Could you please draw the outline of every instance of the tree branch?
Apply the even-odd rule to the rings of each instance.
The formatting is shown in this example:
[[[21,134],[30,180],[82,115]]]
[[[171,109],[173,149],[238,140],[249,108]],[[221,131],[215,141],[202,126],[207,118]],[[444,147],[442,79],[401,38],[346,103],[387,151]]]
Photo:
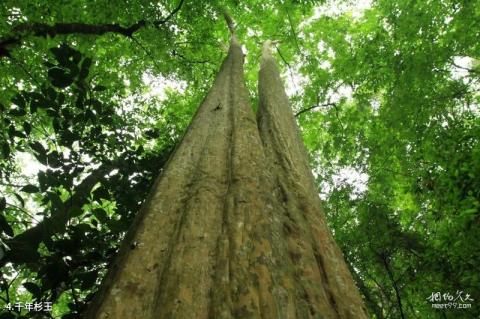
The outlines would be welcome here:
[[[7,241],[6,243],[10,250],[6,253],[4,257],[0,262],[0,267],[14,260],[18,257],[22,258],[23,255],[36,250],[41,242],[55,233],[57,231],[50,225],[58,225],[61,227],[65,227],[70,219],[72,209],[77,208],[81,209],[93,187],[100,181],[104,179],[106,175],[114,169],[114,165],[109,165],[103,164],[88,176],[76,187],[77,191],[64,203],[64,207],[53,215],[43,220],[34,226],[26,230],[22,233]]]
[[[473,73],[478,75],[480,73],[475,69],[474,69],[466,67],[461,66],[452,61],[450,63],[457,68],[468,71],[469,73]]]
[[[303,56],[303,54],[301,50],[299,45],[298,40],[297,34],[295,30],[291,16],[289,11],[287,7],[286,11],[290,27],[293,39],[297,50],[300,55]]]
[[[284,57],[281,52],[278,46],[276,44],[275,47],[280,57],[287,67],[290,74],[291,80],[295,89],[295,94],[299,93],[298,92],[298,89],[296,84],[295,81],[291,66]]]
[[[400,291],[394,278],[393,274],[391,270],[388,262],[385,255],[383,254],[379,254],[380,257],[384,265],[389,278],[392,283],[395,293],[396,298],[400,313],[401,319],[405,319],[405,316],[403,310],[402,301],[400,295]]]
[[[172,50],[171,53],[174,56],[176,56],[183,60],[187,63],[194,64],[208,64],[212,63],[211,61],[207,60],[191,60],[189,59],[184,55],[180,53],[176,50]]]
[[[155,27],[159,27],[160,25],[164,24],[170,20],[175,14],[179,12],[184,2],[184,0],[180,0],[180,1],[175,9],[172,11],[170,13],[165,19],[157,21],[153,23]]]
[[[78,34],[95,35],[102,35],[108,33],[116,33],[128,37],[132,37],[133,34],[148,24],[147,20],[141,20],[128,27],[124,27],[118,24],[99,24],[95,25],[80,23],[57,23],[53,25],[49,25],[44,23],[39,23],[35,22],[31,23],[23,23],[13,28],[14,35],[8,38],[0,39],[0,57],[9,57],[10,53],[11,47],[20,45],[24,37],[31,35],[41,37],[54,37],[58,35]],[[155,27],[159,27],[169,21],[181,8],[185,0],[180,0],[180,1],[176,8],[168,14],[166,18],[156,21],[152,23]]]
[[[328,103],[319,105],[321,104],[314,105],[312,106],[301,110],[295,114],[295,117],[299,116],[301,114],[316,108],[321,107],[325,107],[330,106],[337,107],[337,104],[335,103]]]

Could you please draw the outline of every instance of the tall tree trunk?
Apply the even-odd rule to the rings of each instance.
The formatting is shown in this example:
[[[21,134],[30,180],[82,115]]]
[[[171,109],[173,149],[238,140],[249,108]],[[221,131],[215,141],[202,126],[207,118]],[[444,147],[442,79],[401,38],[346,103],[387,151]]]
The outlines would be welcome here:
[[[257,115],[258,126],[268,162],[274,175],[274,192],[277,204],[275,208],[283,226],[283,240],[286,253],[289,257],[292,267],[287,271],[293,280],[295,286],[291,287],[298,318],[309,317],[299,311],[304,305],[308,305],[309,316],[315,318],[367,318],[367,313],[344,259],[328,228],[308,161],[307,154],[291,109],[274,59],[271,53],[270,42],[268,41],[263,45],[259,81],[259,95],[260,103]]]
[[[286,126],[280,137],[288,139],[289,149],[273,151],[284,144],[276,142],[264,148],[254,115],[249,105],[249,96],[243,80],[243,52],[233,35],[229,52],[210,91],[198,110],[186,134],[154,186],[150,195],[123,242],[119,255],[102,284],[101,289],[85,314],[85,318],[152,318],[340,318],[366,318],[363,307],[340,252],[334,243],[321,216],[317,217],[319,204],[304,153],[292,149],[303,147],[293,126]],[[268,111],[262,111],[261,124],[268,131],[269,124],[276,126],[278,122]],[[272,163],[287,160],[303,165],[289,173],[284,165]],[[262,131],[264,143],[269,144],[270,133]],[[271,89],[280,90],[282,84],[278,81]],[[271,78],[261,75],[261,84]],[[270,103],[262,103],[262,109],[270,108]],[[295,137],[284,137],[294,133]]]

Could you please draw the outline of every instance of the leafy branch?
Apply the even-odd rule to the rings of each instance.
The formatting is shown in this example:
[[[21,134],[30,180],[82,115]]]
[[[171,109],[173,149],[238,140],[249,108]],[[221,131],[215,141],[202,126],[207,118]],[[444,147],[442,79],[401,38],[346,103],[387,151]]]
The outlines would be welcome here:
[[[80,209],[86,201],[88,195],[92,189],[99,181],[103,180],[108,173],[112,171],[115,167],[111,165],[103,164],[88,176],[76,187],[77,191],[67,201],[55,206],[59,206],[58,211],[50,217],[44,219],[40,222],[22,233],[7,241],[7,245],[11,249],[0,262],[0,267],[6,263],[19,258],[22,260],[29,252],[35,252],[41,242],[55,233],[58,228],[63,228],[74,214],[71,212],[75,209]],[[51,226],[56,224],[56,228]]]
[[[81,23],[58,23],[51,25],[44,23],[33,22],[31,23],[23,23],[16,26],[13,30],[14,35],[0,40],[0,57],[9,57],[10,53],[11,47],[20,46],[24,38],[30,35],[41,37],[54,37],[58,35],[78,34],[95,35],[102,35],[108,33],[113,33],[125,36],[131,38],[135,32],[150,24],[157,28],[167,23],[181,8],[185,0],[180,0],[179,4],[163,19],[155,21],[151,23],[145,20],[141,20],[128,27],[124,27],[118,24],[96,24],[96,25]]]

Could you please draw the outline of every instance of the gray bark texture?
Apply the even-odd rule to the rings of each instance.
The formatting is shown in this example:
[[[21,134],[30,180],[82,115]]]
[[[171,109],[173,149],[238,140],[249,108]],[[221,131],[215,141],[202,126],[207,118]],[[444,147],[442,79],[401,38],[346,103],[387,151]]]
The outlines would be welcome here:
[[[249,98],[243,76],[243,54],[240,46],[233,35],[230,48],[212,88],[200,106],[182,141],[170,159],[128,233],[117,257],[84,317],[90,319],[216,318],[367,318],[366,311],[342,256],[327,227],[304,148],[274,61],[266,48],[263,53],[259,84],[261,102],[257,121],[249,104]]]

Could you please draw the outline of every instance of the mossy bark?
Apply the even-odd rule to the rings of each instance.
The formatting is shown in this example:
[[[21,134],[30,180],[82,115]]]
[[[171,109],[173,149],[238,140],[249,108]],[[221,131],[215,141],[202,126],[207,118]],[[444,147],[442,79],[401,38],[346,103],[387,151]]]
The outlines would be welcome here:
[[[248,93],[243,80],[243,53],[234,36],[229,51],[212,88],[199,108],[186,134],[154,186],[150,195],[127,235],[117,258],[106,277],[100,290],[85,314],[85,318],[152,318],[366,318],[361,301],[341,255],[326,227],[303,147],[273,62],[263,63],[260,80],[262,102],[259,115],[260,130],[250,105]],[[270,97],[277,94],[279,89],[283,94],[280,101]]]

